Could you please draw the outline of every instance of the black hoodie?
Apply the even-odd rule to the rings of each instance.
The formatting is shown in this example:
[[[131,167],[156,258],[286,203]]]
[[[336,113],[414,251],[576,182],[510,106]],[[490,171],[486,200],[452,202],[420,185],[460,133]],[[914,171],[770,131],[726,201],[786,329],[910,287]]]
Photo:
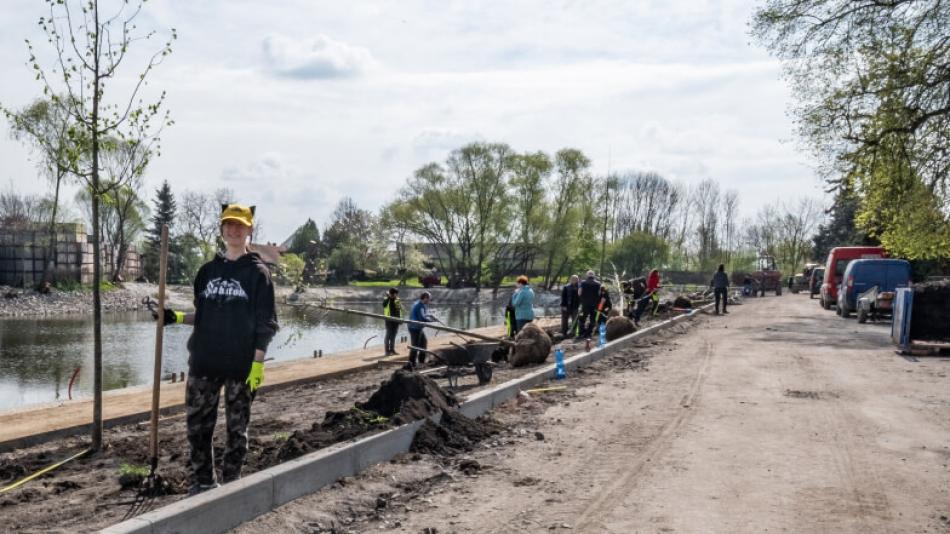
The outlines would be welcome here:
[[[194,282],[195,308],[194,330],[188,342],[190,373],[198,376],[228,378],[243,380],[248,376],[256,349],[265,350],[278,328],[275,307],[274,291],[269,271],[258,254],[251,252],[233,261],[227,259],[220,253],[199,269]]]

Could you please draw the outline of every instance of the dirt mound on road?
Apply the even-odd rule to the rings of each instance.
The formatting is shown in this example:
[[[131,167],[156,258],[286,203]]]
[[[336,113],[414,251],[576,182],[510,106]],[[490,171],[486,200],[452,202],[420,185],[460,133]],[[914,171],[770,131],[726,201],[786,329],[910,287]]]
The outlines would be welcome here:
[[[358,403],[351,409],[344,411],[328,411],[323,421],[312,425],[309,430],[295,432],[273,453],[279,461],[285,461],[336,443],[355,438],[370,432],[424,418],[437,413],[452,411],[459,402],[454,395],[443,390],[431,378],[401,369],[393,373],[365,403]]]
[[[472,420],[456,410],[443,411],[440,423],[436,424],[430,420],[425,422],[416,433],[410,448],[411,452],[416,452],[448,456],[472,450],[477,443],[501,431],[503,427],[500,423],[493,419],[485,416]]]
[[[534,323],[528,323],[521,329],[515,337],[516,345],[509,360],[510,364],[514,367],[519,367],[534,364],[539,364],[544,362],[547,358],[551,350],[552,344],[551,339],[546,332]]]
[[[927,283],[915,284],[913,288],[914,293],[910,335],[912,339],[950,341],[950,281],[936,281]]]
[[[606,338],[608,342],[615,340],[632,333],[636,331],[636,327],[632,321],[625,317],[619,316],[617,317],[611,317],[606,324]]]

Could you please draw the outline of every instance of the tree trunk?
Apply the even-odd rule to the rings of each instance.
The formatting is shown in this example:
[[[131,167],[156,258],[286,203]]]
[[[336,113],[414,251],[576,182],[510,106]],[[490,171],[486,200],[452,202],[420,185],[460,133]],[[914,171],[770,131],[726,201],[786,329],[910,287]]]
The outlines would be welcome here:
[[[127,258],[129,245],[125,242],[124,238],[120,238],[118,246],[115,248],[114,255],[115,260],[112,274],[111,275],[111,281],[115,283],[120,282],[120,276]]]
[[[102,448],[102,347],[101,324],[101,296],[100,292],[101,272],[101,261],[99,217],[99,106],[101,94],[99,65],[100,59],[100,45],[101,39],[98,12],[98,2],[93,2],[94,32],[94,50],[93,54],[94,70],[91,118],[92,170],[92,214],[93,236],[93,304],[94,356],[94,395],[91,449],[96,452]]]
[[[56,264],[57,248],[56,218],[58,209],[58,201],[62,177],[66,174],[62,169],[61,165],[57,164],[56,173],[56,181],[52,211],[49,227],[49,246],[47,260],[43,275],[42,282],[52,282],[54,277],[54,272]]]

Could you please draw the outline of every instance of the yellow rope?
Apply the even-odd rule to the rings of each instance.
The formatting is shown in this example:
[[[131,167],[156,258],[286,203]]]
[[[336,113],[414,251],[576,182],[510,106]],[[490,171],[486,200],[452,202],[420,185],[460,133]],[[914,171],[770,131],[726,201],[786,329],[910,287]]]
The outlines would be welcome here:
[[[539,393],[552,391],[556,391],[565,390],[567,386],[552,386],[554,387],[539,388],[526,390],[526,393]]]
[[[0,489],[0,494],[7,492],[16,488],[57,468],[73,460],[88,454],[93,449],[86,449],[66,459],[42,469],[10,485]]]

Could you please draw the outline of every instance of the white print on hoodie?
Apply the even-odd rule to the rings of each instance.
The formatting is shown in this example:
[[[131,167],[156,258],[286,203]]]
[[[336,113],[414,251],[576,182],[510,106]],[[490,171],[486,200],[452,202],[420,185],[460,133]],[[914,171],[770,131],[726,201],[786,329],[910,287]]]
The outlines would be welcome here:
[[[248,296],[239,281],[230,278],[224,279],[218,276],[208,282],[202,294],[203,298],[214,301],[228,302],[237,299],[248,300]]]

